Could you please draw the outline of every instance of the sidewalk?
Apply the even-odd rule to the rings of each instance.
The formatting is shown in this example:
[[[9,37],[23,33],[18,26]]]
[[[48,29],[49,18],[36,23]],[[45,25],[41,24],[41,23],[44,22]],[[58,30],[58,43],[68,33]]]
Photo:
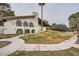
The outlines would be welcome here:
[[[24,41],[21,39],[16,39],[12,38],[14,39],[4,39],[0,40],[1,41],[10,41],[12,43],[7,46],[2,48],[0,48],[0,57],[2,55],[3,56],[11,54],[16,51],[22,46],[24,45]]]
[[[13,42],[9,45],[5,47],[1,48],[0,49],[0,55],[9,55],[16,51],[58,51],[68,49],[72,47],[75,43],[77,40],[77,39],[76,35],[71,38],[70,39],[65,41],[58,44],[38,44],[40,45],[36,44],[26,44],[25,45],[24,40],[20,39],[19,37],[23,35],[18,35],[20,36],[17,36],[13,38],[8,39],[4,39],[0,40],[1,41],[9,41]]]
[[[58,51],[68,49],[72,47],[75,43],[77,40],[76,34],[74,37],[70,38],[70,39],[58,44],[26,44],[17,51]]]

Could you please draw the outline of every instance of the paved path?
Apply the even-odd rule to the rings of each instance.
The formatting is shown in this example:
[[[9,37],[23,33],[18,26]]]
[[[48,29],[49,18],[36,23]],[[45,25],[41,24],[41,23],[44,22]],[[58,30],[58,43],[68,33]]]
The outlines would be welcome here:
[[[0,40],[1,41],[9,41],[13,42],[9,45],[5,47],[1,48],[0,49],[0,55],[8,55],[18,50],[19,51],[56,51],[68,49],[72,47],[75,43],[77,40],[77,39],[76,35],[68,40],[65,41],[58,44],[38,44],[40,45],[36,44],[24,44],[24,41],[21,39],[17,37],[23,36],[24,35],[20,35],[18,36],[17,36],[13,38],[8,39],[4,39]],[[39,48],[40,48],[40,49],[39,50]]]
[[[79,38],[77,41],[73,46],[74,48],[78,48],[79,50]]]
[[[71,47],[78,48],[79,50],[79,44],[75,44]]]
[[[68,49],[72,47],[75,43],[77,40],[76,34],[74,37],[70,38],[70,39],[58,44],[26,44],[22,47],[20,47],[22,48],[18,50],[20,51],[56,51]]]
[[[1,39],[0,41],[10,41],[12,43],[7,46],[2,48],[0,48],[0,56],[3,55],[1,56],[8,55],[9,55],[16,51],[22,46],[24,45],[24,41],[21,39],[9,38],[11,39]]]

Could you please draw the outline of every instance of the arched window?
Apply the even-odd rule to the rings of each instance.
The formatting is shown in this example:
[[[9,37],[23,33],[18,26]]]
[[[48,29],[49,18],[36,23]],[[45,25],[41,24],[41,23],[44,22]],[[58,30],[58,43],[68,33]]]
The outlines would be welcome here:
[[[35,29],[34,28],[31,32],[31,33],[35,33]]]
[[[24,27],[28,27],[28,25],[27,21],[24,21],[23,25]]]
[[[33,23],[31,21],[29,24],[29,27],[34,27]]]
[[[25,34],[30,34],[30,30],[28,29],[26,29],[25,32]]]
[[[23,30],[22,29],[18,29],[16,32],[16,34],[23,34]]]
[[[16,21],[16,26],[22,26],[22,22],[19,20]]]

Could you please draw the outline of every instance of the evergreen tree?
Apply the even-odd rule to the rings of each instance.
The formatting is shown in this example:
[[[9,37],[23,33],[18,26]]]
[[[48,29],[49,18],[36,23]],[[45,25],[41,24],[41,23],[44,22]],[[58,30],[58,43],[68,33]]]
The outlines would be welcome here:
[[[78,12],[74,14],[71,14],[68,19],[69,21],[70,30],[73,31],[79,31],[79,12]]]
[[[14,11],[11,10],[10,4],[6,3],[0,3],[0,17],[9,16],[15,16]]]

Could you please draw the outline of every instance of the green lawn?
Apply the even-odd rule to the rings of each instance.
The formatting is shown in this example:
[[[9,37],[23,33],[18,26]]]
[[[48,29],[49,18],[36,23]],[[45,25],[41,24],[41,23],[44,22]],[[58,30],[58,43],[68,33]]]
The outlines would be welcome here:
[[[17,36],[17,34],[0,34],[0,39],[10,38],[13,37]]]
[[[36,43],[49,44],[53,44],[63,42],[65,40],[69,39],[71,36],[67,34],[64,33],[66,32],[61,32],[49,30],[49,31],[36,34],[33,34],[21,37],[26,43]]]
[[[66,50],[60,51],[17,51],[10,55],[11,56],[79,56],[79,49],[73,48],[71,48]]]
[[[0,48],[4,47],[10,44],[12,42],[8,41],[1,41],[0,44]]]

